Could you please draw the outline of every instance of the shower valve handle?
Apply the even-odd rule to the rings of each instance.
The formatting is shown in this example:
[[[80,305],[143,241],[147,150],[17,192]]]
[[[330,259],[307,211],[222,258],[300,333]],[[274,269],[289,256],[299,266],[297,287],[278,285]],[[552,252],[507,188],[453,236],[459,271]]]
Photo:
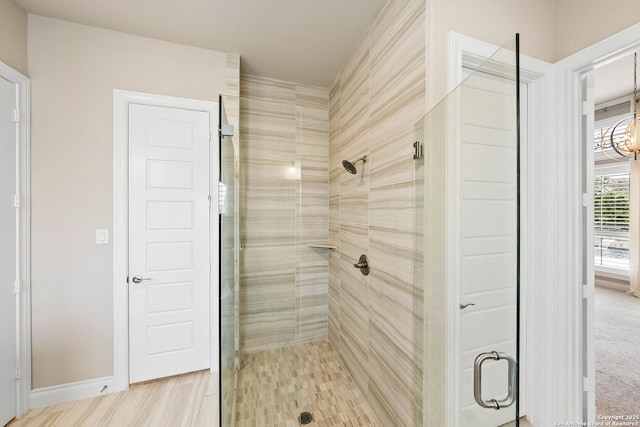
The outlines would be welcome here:
[[[366,255],[362,254],[359,259],[357,263],[353,264],[353,267],[359,269],[363,275],[368,275],[370,270],[369,264],[368,263],[368,259]]]

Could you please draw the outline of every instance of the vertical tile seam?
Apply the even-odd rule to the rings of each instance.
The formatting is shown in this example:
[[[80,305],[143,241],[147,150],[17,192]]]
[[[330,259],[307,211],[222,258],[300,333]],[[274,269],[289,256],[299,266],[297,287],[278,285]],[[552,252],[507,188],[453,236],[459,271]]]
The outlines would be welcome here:
[[[341,239],[342,237],[342,193],[341,176],[338,175],[339,192],[338,203],[338,217],[337,221],[338,229],[338,251],[337,255],[338,265],[338,278],[337,282],[338,294],[338,343],[338,353],[341,354],[342,350],[342,342],[341,338],[342,330],[342,277],[340,265],[342,257]],[[343,71],[341,71],[338,81],[338,126],[339,127],[337,144],[338,145],[340,157],[342,154],[342,87]]]
[[[373,23],[369,25],[369,35],[368,39],[369,45],[368,49],[369,53],[368,58],[368,109],[367,113],[368,129],[368,146],[367,148],[369,155],[368,159],[371,159],[371,87],[371,57],[373,37]],[[372,168],[370,162],[369,169],[369,177],[367,193],[367,253],[370,254],[370,226],[371,228],[370,217],[371,214],[370,209],[371,183],[371,174]],[[367,372],[370,372],[371,358],[371,283],[370,278],[368,281],[368,303],[369,307],[368,326],[369,341],[368,346],[368,358],[367,360],[368,368]],[[367,382],[368,388],[372,379],[370,374]]]

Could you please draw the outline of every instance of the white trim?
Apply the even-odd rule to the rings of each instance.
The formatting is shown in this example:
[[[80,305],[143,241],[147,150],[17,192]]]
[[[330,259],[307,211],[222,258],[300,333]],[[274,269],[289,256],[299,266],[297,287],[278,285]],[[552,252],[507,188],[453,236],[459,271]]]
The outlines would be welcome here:
[[[128,274],[127,231],[128,218],[127,201],[127,161],[128,155],[127,132],[128,105],[132,103],[204,111],[210,113],[211,121],[211,146],[216,148],[212,152],[210,175],[211,194],[217,201],[219,175],[217,157],[217,144],[214,133],[217,127],[219,105],[215,102],[156,95],[115,89],[114,94],[113,118],[114,156],[114,191],[113,195],[114,215],[113,234],[114,256],[113,275],[114,305],[114,362],[113,391],[121,391],[129,388],[128,301],[126,278]],[[211,351],[211,371],[219,371],[219,353],[213,338],[218,330],[218,290],[212,286],[218,279],[218,246],[212,243],[219,241],[218,228],[213,226],[211,230],[211,263],[212,267],[210,287]],[[212,207],[211,216],[215,215]]]
[[[17,125],[17,142],[18,146],[17,161],[17,188],[20,199],[20,206],[18,212],[19,227],[18,232],[18,273],[21,284],[21,291],[17,298],[17,358],[20,371],[20,377],[16,384],[16,417],[22,417],[31,407],[31,306],[30,257],[30,137],[30,79],[0,61],[0,76],[16,85],[16,97],[20,120]]]
[[[623,284],[617,281],[612,280],[608,277],[604,276],[596,275],[594,281],[595,287],[600,287],[612,289],[618,291],[625,292],[629,292],[630,288],[629,284]]]
[[[581,249],[584,257],[590,260],[585,266],[584,273],[581,281],[583,285],[583,297],[582,304],[583,318],[594,318],[595,309],[594,300],[595,291],[594,254],[594,203],[583,203],[581,228]],[[584,106],[581,117],[583,133],[582,142],[583,163],[589,167],[583,168],[581,181],[585,183],[584,193],[588,194],[587,200],[594,200],[594,152],[593,147],[594,123],[595,115],[592,108],[588,108],[588,114],[584,114]],[[583,412],[587,407],[587,419],[595,421],[595,358],[584,358],[584,354],[595,353],[595,334],[593,328],[584,328],[583,347],[587,351],[582,354],[586,369],[583,368],[583,377],[589,378],[586,382],[589,388],[583,398]],[[589,73],[582,81],[583,105],[594,105],[594,73]]]
[[[601,163],[594,166],[594,176],[616,174],[630,174],[629,160],[625,160],[627,161],[608,163]]]
[[[521,79],[528,87],[528,125],[527,146],[523,147],[521,168],[522,178],[521,216],[522,224],[521,282],[523,291],[521,297],[523,317],[521,325],[525,336],[523,361],[525,382],[522,390],[521,413],[526,412],[528,418],[535,425],[553,425],[554,401],[545,394],[555,371],[551,354],[541,355],[540,348],[551,348],[549,342],[552,338],[555,325],[552,320],[551,308],[553,301],[548,301],[547,287],[541,285],[553,274],[555,263],[553,249],[545,244],[554,239],[554,229],[550,226],[554,218],[552,209],[546,204],[548,192],[554,189],[555,182],[548,174],[554,170],[554,162],[549,153],[553,153],[554,127],[555,122],[553,106],[555,95],[555,75],[553,65],[536,59],[520,55]],[[451,91],[463,81],[462,67],[476,68],[487,58],[497,51],[498,47],[451,31],[449,35],[449,75],[448,86]],[[542,299],[550,309],[536,306]]]
[[[34,409],[53,405],[61,403],[84,399],[106,394],[110,392],[113,387],[113,377],[103,377],[94,379],[65,384],[34,389],[31,394],[32,406]]]
[[[562,267],[562,287],[557,288],[556,294],[566,313],[557,325],[558,333],[557,346],[553,350],[559,355],[565,354],[561,365],[572,368],[559,372],[557,396],[566,396],[562,419],[590,421],[587,414],[593,411],[583,402],[582,381],[583,366],[593,355],[585,353],[583,338],[592,320],[586,319],[583,324],[582,299],[582,272],[584,263],[589,261],[585,259],[581,249],[581,226],[583,219],[581,205],[581,177],[585,166],[580,155],[581,143],[581,87],[580,82],[583,75],[597,66],[640,44],[640,24],[636,24],[581,51],[564,59],[556,64],[558,101],[557,106],[558,119],[557,140],[566,142],[556,147],[558,166],[556,200],[558,204],[558,224],[559,232],[556,241],[558,253],[558,262]]]
[[[610,267],[598,266],[594,266],[594,273],[596,277],[605,277],[618,280],[629,282],[630,279],[628,270],[624,270]]]

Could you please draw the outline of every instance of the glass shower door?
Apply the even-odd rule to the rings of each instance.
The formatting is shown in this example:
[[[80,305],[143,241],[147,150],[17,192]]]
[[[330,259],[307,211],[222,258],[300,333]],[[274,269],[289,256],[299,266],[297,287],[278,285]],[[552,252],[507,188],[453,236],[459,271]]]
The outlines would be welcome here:
[[[220,153],[219,164],[220,168],[219,183],[220,191],[218,199],[220,217],[220,342],[220,395],[221,399],[220,422],[222,426],[234,427],[235,423],[235,412],[237,373],[239,366],[239,312],[238,293],[239,261],[238,257],[239,245],[239,239],[237,195],[238,187],[238,164],[239,158],[238,145],[234,141],[234,128],[229,119],[233,114],[227,115],[227,109],[237,112],[238,98],[220,97],[219,107],[220,115],[219,141]]]
[[[517,36],[474,71],[418,124],[416,130],[425,150],[424,192],[424,288],[415,294],[424,296],[424,331],[425,343],[423,351],[424,425],[491,427],[518,424],[519,286],[519,101],[518,40]]]

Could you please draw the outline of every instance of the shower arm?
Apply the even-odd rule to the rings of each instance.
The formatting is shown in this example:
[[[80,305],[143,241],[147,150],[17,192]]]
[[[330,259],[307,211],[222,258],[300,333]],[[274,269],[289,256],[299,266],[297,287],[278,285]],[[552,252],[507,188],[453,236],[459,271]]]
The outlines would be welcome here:
[[[362,157],[353,162],[354,165],[361,161],[363,161],[363,163],[366,163],[367,161],[367,157],[366,155]]]

